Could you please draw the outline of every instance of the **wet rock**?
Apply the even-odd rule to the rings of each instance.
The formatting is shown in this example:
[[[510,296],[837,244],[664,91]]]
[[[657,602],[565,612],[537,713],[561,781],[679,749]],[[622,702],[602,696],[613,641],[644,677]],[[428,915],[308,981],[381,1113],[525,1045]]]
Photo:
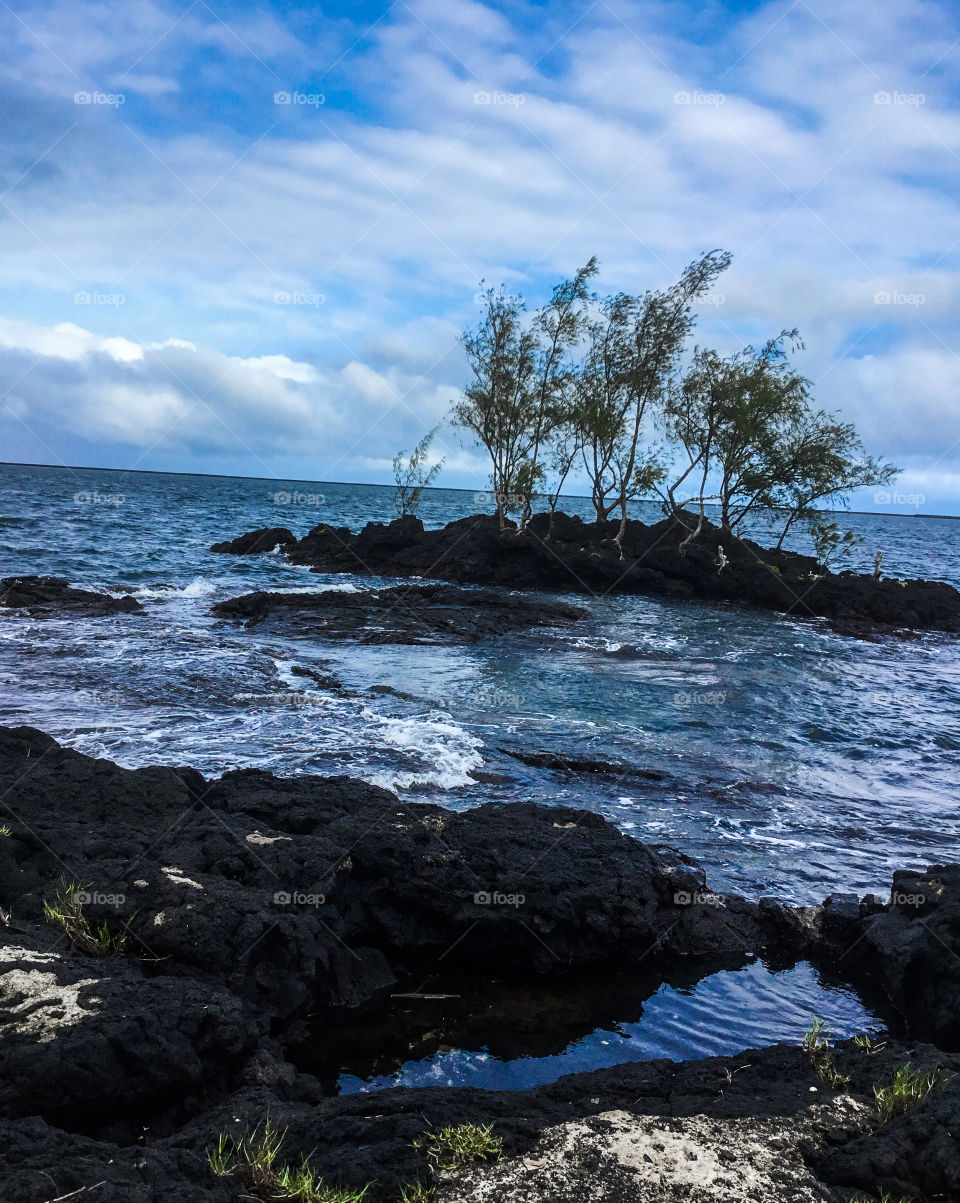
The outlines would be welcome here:
[[[269,553],[280,547],[285,549],[293,546],[297,541],[292,532],[286,528],[263,528],[243,535],[232,540],[216,543],[210,547],[210,551],[223,554],[246,555]]]
[[[0,579],[0,607],[23,610],[35,618],[55,617],[65,613],[73,617],[99,617],[142,612],[143,607],[134,597],[126,595],[119,598],[71,586],[65,579],[52,577],[25,576]]]
[[[259,591],[218,603],[211,609],[214,615],[302,635],[327,639],[347,639],[376,644],[465,643],[535,627],[568,624],[587,616],[586,610],[557,602],[536,600],[520,595],[485,589],[465,589],[444,585],[402,586],[373,591],[280,594]]]
[[[427,530],[412,516],[388,524],[370,523],[356,535],[346,527],[318,526],[285,550],[293,562],[322,571],[441,578],[459,583],[594,593],[636,593],[742,604],[776,611],[797,618],[823,618],[840,633],[871,639],[920,629],[960,633],[960,592],[943,582],[888,580],[874,581],[871,575],[829,572],[810,557],[765,549],[750,541],[732,537],[707,522],[698,539],[679,551],[688,529],[670,518],[650,526],[637,521],[628,522],[621,549],[614,541],[618,523],[585,523],[577,518],[557,514],[551,535],[546,514],[536,516],[521,535],[509,521],[503,531],[494,517],[485,514],[461,519],[439,530]],[[727,563],[720,568],[721,546]]]

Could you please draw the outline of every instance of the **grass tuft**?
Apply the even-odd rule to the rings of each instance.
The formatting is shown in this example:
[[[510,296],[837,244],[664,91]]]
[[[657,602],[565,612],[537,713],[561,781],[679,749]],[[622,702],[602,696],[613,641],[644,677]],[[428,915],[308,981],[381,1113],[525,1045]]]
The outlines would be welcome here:
[[[207,1151],[207,1162],[212,1173],[217,1177],[234,1179],[238,1185],[250,1190],[263,1200],[280,1199],[293,1200],[299,1203],[362,1203],[370,1184],[359,1190],[330,1185],[324,1182],[305,1155],[297,1165],[280,1165],[282,1147],[287,1133],[277,1129],[272,1120],[268,1120],[237,1140],[225,1133],[221,1133],[216,1147]]]
[[[64,932],[75,946],[88,955],[101,958],[121,956],[125,952],[127,940],[127,931],[112,932],[105,921],[99,928],[93,929],[84,913],[81,898],[84,892],[83,887],[75,882],[68,883],[61,878],[61,885],[53,904],[45,899],[43,903],[44,916],[48,923]]]
[[[418,1180],[400,1187],[400,1203],[432,1203],[436,1192],[436,1185],[427,1185]]]
[[[9,838],[12,834],[12,830],[9,825],[5,824],[0,824],[0,838]]]
[[[480,1125],[469,1122],[456,1126],[449,1126],[426,1134],[413,1142],[414,1148],[424,1152],[433,1169],[446,1171],[455,1170],[478,1161],[500,1156],[503,1140],[492,1135],[493,1124]]]
[[[853,1036],[853,1044],[862,1051],[869,1055],[875,1055],[883,1050],[886,1046],[886,1042],[875,1043],[868,1034]]]
[[[940,1085],[939,1070],[931,1073],[914,1069],[907,1063],[897,1068],[891,1081],[885,1085],[874,1085],[874,1092],[876,1104],[880,1114],[881,1122],[886,1122],[905,1113],[921,1102],[936,1086]]]
[[[816,1070],[820,1081],[828,1085],[835,1090],[839,1090],[848,1085],[851,1079],[837,1070],[833,1062],[833,1051],[830,1044],[832,1034],[826,1030],[824,1020],[814,1017],[802,1041],[802,1047]]]

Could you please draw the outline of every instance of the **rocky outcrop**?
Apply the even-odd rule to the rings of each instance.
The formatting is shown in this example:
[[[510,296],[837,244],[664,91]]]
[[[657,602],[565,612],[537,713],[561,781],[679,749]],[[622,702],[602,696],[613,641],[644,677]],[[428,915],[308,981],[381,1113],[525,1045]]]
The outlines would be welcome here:
[[[960,593],[945,582],[881,580],[848,572],[834,573],[818,566],[814,558],[766,549],[751,541],[724,534],[708,522],[696,540],[681,549],[689,530],[672,518],[650,526],[637,521],[628,522],[621,549],[614,541],[618,523],[584,523],[577,517],[557,514],[551,532],[547,515],[536,515],[521,535],[511,524],[502,532],[495,518],[485,514],[461,519],[439,530],[428,530],[412,515],[386,524],[370,523],[356,535],[346,528],[320,524],[285,550],[291,560],[323,572],[423,576],[463,583],[582,592],[587,594],[632,593],[736,603],[786,613],[793,617],[828,619],[841,633],[866,637],[916,630],[960,632]],[[216,544],[211,550],[228,551],[232,544]]]
[[[211,608],[214,615],[296,634],[327,639],[347,639],[376,644],[465,643],[536,627],[570,624],[588,615],[585,610],[555,601],[535,600],[515,593],[484,589],[467,589],[443,585],[421,585],[351,592],[293,593],[256,592],[223,601]]]
[[[127,613],[140,613],[144,609],[135,598],[128,595],[117,597],[71,586],[65,579],[53,577],[25,576],[0,579],[0,607],[25,611],[33,618],[47,618],[66,614],[72,617],[101,617]]]
[[[219,553],[239,555],[246,555],[268,553],[280,548],[288,548],[297,543],[296,536],[286,528],[262,528],[234,539],[213,545],[210,550]]]
[[[326,1181],[369,1188],[368,1203],[398,1203],[404,1183],[434,1182],[437,1203],[580,1199],[843,1200],[856,1189],[949,1198],[956,1189],[955,1131],[960,1107],[956,971],[945,964],[960,928],[956,865],[896,878],[893,900],[832,898],[822,907],[798,908],[713,894],[696,866],[655,853],[594,814],[560,806],[487,805],[462,813],[400,802],[392,793],[348,779],[282,779],[261,771],[232,772],[212,781],[185,767],[130,770],[65,749],[37,730],[0,728],[0,797],[9,834],[0,837],[0,1195],[11,1203],[40,1203],[78,1191],[105,1203],[122,1200],[235,1199],[245,1184],[211,1174],[205,1155],[223,1131],[240,1135],[270,1117],[285,1132],[284,1159],[308,1154]],[[877,1052],[846,1045],[836,1052],[833,1086],[801,1050],[781,1047],[695,1062],[646,1062],[569,1077],[529,1092],[420,1089],[324,1098],[318,1080],[288,1064],[309,1014],[342,1038],[351,1016],[441,965],[455,966],[464,980],[536,982],[543,976],[634,965],[652,972],[680,962],[725,968],[751,951],[786,959],[810,955],[882,984],[905,1019],[906,1040],[936,1039],[942,1048],[891,1040]],[[504,1146],[501,1160],[440,1173],[412,1143],[429,1129],[463,1122],[492,1123]],[[907,1062],[937,1074],[938,1088],[908,1114],[881,1125],[872,1090]],[[110,954],[123,933],[122,956],[96,956],[44,913],[44,900],[64,908],[68,894]]]

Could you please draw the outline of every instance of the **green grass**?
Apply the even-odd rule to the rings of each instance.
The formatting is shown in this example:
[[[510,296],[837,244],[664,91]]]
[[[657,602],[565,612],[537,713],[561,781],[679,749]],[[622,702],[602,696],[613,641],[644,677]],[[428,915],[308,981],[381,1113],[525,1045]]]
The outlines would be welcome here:
[[[6,824],[0,824],[0,838],[9,838],[12,834],[12,829]]]
[[[891,1081],[887,1084],[874,1086],[875,1101],[880,1114],[881,1122],[886,1122],[908,1111],[921,1102],[940,1083],[938,1071],[931,1073],[915,1069],[908,1063],[897,1068]]]
[[[44,917],[52,926],[63,931],[77,948],[94,957],[117,957],[125,952],[127,940],[127,931],[112,932],[105,921],[99,928],[93,929],[85,915],[79,897],[84,892],[82,886],[75,882],[68,883],[62,880],[53,904],[45,899],[43,903]]]
[[[849,1200],[849,1203],[914,1203],[912,1197],[902,1196],[899,1200],[895,1200],[893,1196],[888,1193],[884,1192],[875,1199],[875,1197],[861,1194],[853,1197]]]
[[[865,1034],[852,1037],[853,1044],[862,1051],[870,1055],[874,1055],[882,1051],[886,1046],[885,1042],[875,1044],[870,1036]]]
[[[492,1135],[493,1124],[482,1125],[467,1123],[456,1126],[449,1126],[426,1134],[413,1142],[415,1148],[423,1152],[434,1169],[446,1171],[455,1170],[476,1162],[499,1156],[502,1148],[502,1140]]]
[[[832,1034],[826,1030],[824,1020],[814,1017],[802,1041],[802,1047],[816,1070],[820,1081],[828,1085],[835,1090],[841,1089],[849,1084],[850,1078],[837,1070],[833,1062],[833,1051],[830,1044]]]
[[[428,1186],[418,1180],[414,1182],[401,1187],[400,1192],[399,1203],[431,1203],[435,1195],[436,1187],[432,1185]]]
[[[284,1199],[307,1203],[361,1203],[370,1185],[358,1190],[327,1184],[318,1174],[306,1154],[297,1165],[281,1164],[281,1154],[287,1130],[279,1131],[268,1118],[263,1124],[246,1133],[238,1140],[225,1133],[221,1133],[216,1147],[207,1151],[208,1166],[215,1176],[235,1180],[237,1184],[254,1192],[262,1199]]]

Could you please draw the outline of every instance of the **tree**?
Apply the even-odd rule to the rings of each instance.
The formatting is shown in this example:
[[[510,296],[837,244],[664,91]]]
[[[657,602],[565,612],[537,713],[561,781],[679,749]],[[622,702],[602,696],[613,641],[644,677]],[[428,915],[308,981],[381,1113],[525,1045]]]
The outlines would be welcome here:
[[[538,396],[536,336],[522,326],[523,300],[506,294],[502,285],[498,290],[484,290],[484,313],[477,330],[463,332],[461,339],[473,377],[453,411],[454,421],[472,432],[489,454],[492,466],[491,479],[500,526],[504,528],[506,511],[515,499],[526,497],[536,484],[537,468],[530,458],[531,434],[535,427],[535,413]]]
[[[439,474],[445,463],[445,457],[428,467],[426,462],[430,447],[440,426],[435,426],[419,442],[408,459],[405,450],[400,450],[393,459],[393,469],[396,483],[395,494],[395,503],[398,515],[402,517],[413,514],[418,510],[424,489],[430,486]]]
[[[806,413],[779,446],[775,468],[776,482],[770,491],[770,504],[786,513],[786,519],[776,546],[780,550],[789,531],[797,521],[817,522],[819,512],[814,503],[830,502],[845,508],[849,505],[849,493],[860,488],[890,486],[901,470],[866,453],[853,425],[839,421],[837,416],[821,411]]]
[[[570,428],[575,419],[573,397],[577,373],[569,354],[581,338],[587,322],[588,285],[599,269],[595,255],[570,278],[555,286],[549,303],[536,312],[533,325],[536,348],[538,387],[532,418],[528,456],[530,491],[524,495],[519,530],[523,530],[530,515],[534,488],[541,484],[545,476],[540,458],[542,449],[548,445],[554,452],[554,467],[563,470],[564,479],[572,465],[561,452],[557,461],[557,449],[569,446],[572,433]],[[551,516],[556,503],[551,504]]]
[[[727,359],[710,349],[697,350],[690,368],[667,404],[668,433],[683,447],[686,459],[681,471],[664,495],[671,513],[683,520],[687,506],[697,503],[699,513],[694,539],[705,522],[705,503],[712,501],[719,505],[721,529],[730,535],[754,507],[772,504],[772,493],[784,465],[783,447],[808,410],[809,382],[791,368],[783,344],[789,339],[795,348],[802,345],[795,329],[768,340],[758,351],[751,345]],[[692,473],[698,481],[698,489],[680,501],[676,494]],[[712,491],[707,489],[710,478],[716,480]]]
[[[691,308],[696,299],[705,294],[731,261],[731,255],[716,249],[697,258],[684,270],[678,282],[665,290],[649,291],[638,299],[622,293],[603,301],[598,319],[590,325],[590,344],[581,381],[581,410],[585,426],[584,465],[591,482],[591,493],[599,522],[619,508],[621,521],[615,542],[621,544],[626,527],[629,502],[646,493],[665,475],[656,455],[645,442],[648,420],[661,418],[683,348],[696,320]]]

